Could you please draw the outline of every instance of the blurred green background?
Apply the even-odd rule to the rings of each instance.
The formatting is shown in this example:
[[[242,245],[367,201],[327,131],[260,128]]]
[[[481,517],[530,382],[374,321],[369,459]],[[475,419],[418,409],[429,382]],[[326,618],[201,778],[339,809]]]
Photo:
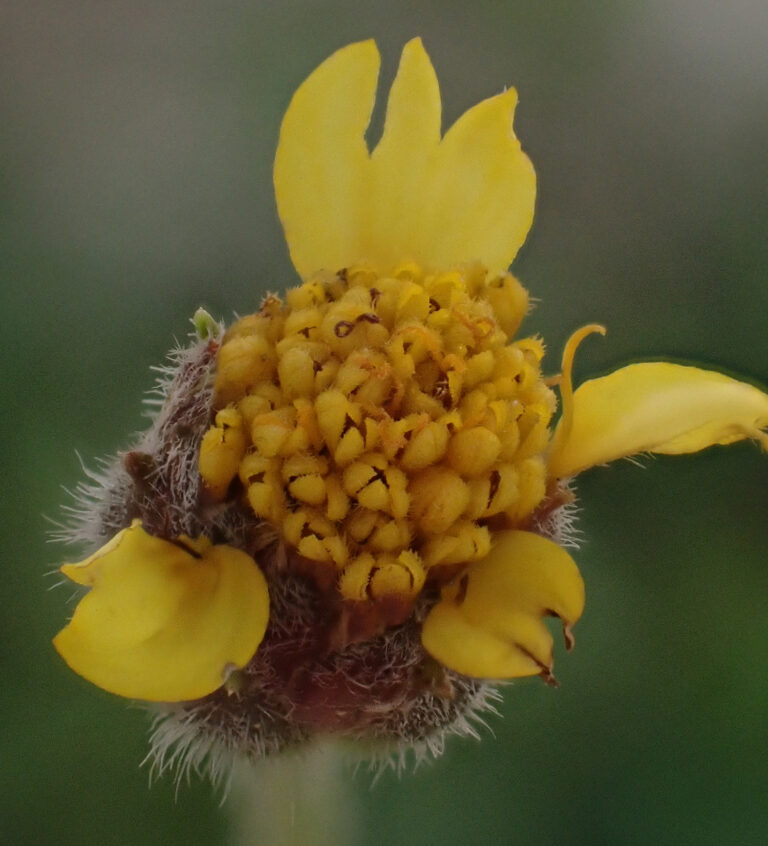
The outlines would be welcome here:
[[[391,79],[402,43],[421,33],[441,79],[446,124],[478,100],[514,83],[521,96],[515,127],[540,176],[537,219],[514,268],[541,303],[526,325],[548,339],[553,370],[566,335],[583,322],[598,320],[610,328],[606,340],[590,339],[579,353],[577,378],[650,355],[713,364],[756,381],[768,381],[768,50],[768,6],[760,0],[437,2],[154,0],[31,0],[0,5],[0,291],[3,356],[3,540],[0,716],[0,842],[7,844],[225,844],[230,810],[200,782],[175,792],[170,780],[147,787],[145,715],[67,672],[49,644],[68,614],[68,589],[52,590],[48,573],[65,553],[45,540],[49,524],[81,475],[78,460],[113,452],[143,425],[140,400],[167,348],[189,331],[188,319],[199,304],[224,317],[253,310],[263,292],[295,283],[271,194],[271,163],[282,113],[295,86],[333,49],[363,37],[376,36],[384,56],[384,81]],[[593,470],[580,481],[584,545],[578,557],[589,591],[575,653],[557,660],[558,691],[533,680],[514,685],[481,743],[454,741],[443,759],[401,779],[386,774],[373,790],[365,772],[351,778],[363,844],[763,844],[768,836],[768,462],[752,444],[695,456]]]

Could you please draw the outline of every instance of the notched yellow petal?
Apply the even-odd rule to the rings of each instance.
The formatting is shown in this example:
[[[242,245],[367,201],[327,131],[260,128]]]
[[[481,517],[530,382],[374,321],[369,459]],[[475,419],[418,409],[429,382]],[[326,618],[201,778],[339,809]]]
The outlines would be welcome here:
[[[441,599],[430,612],[423,625],[422,641],[426,651],[446,666],[466,675],[484,678],[508,678],[539,674],[551,681],[553,639],[542,620],[544,616],[557,616],[563,621],[567,645],[571,644],[570,627],[580,618],[584,605],[584,584],[574,561],[562,547],[538,535],[522,531],[505,531],[495,536],[493,547],[487,557],[471,565],[461,578],[444,589]]]
[[[490,272],[505,271],[525,239],[532,221],[536,188],[535,173],[511,127],[517,96],[512,89],[478,104],[457,121],[444,138],[440,137],[441,103],[436,74],[419,38],[406,44],[389,98],[382,139],[370,155],[364,137],[374,102],[380,56],[371,40],[343,48],[320,65],[297,90],[282,124],[274,171],[276,198],[293,262],[304,278],[321,269],[334,271],[358,262],[367,262],[386,274],[406,260],[436,271],[480,261]]]
[[[250,555],[226,545],[213,545],[205,538],[193,540],[184,536],[170,542],[147,534],[136,520],[93,555],[78,564],[65,564],[61,569],[68,578],[92,589],[81,599],[68,625],[54,639],[54,647],[75,672],[107,691],[130,698],[169,702],[198,699],[221,687],[230,671],[246,666],[263,638],[269,615],[268,587],[263,575]]]
[[[671,454],[692,453],[716,444],[727,444],[747,438],[756,438],[768,449],[768,436],[763,432],[768,426],[768,395],[753,386],[716,372],[665,362],[646,362],[621,368],[606,376],[585,382],[573,394],[570,423],[561,421],[556,429],[548,461],[549,475],[555,478],[569,477],[593,466],[644,452]]]

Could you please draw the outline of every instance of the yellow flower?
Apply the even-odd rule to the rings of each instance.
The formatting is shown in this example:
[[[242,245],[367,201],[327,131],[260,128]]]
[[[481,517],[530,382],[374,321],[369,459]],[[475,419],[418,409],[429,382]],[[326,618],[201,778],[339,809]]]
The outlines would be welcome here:
[[[371,152],[364,139],[375,97],[380,56],[373,41],[350,45],[331,56],[298,89],[283,121],[274,172],[278,208],[300,283],[281,299],[270,294],[257,311],[202,342],[196,379],[182,374],[151,439],[123,466],[132,480],[126,510],[150,531],[124,518],[118,535],[81,565],[64,565],[65,575],[92,588],[54,644],[74,670],[109,691],[152,701],[198,700],[223,688],[245,704],[216,704],[239,714],[266,702],[303,737],[316,729],[382,737],[398,735],[385,711],[458,701],[422,731],[444,728],[478,705],[478,680],[538,675],[552,681],[553,641],[542,617],[560,617],[568,647],[585,602],[582,578],[559,533],[558,517],[573,499],[567,480],[594,466],[639,453],[687,453],[752,437],[768,447],[768,394],[721,374],[661,361],[633,364],[573,389],[570,372],[578,344],[599,325],[576,331],[566,346],[559,376],[544,378],[542,339],[517,334],[529,308],[528,293],[507,270],[532,225],[536,176],[511,127],[517,94],[511,89],[474,106],[441,136],[441,101],[434,70],[419,39],[407,43],[388,100],[383,136]],[[168,426],[191,396],[204,398],[184,453]],[[179,485],[179,454],[191,471]],[[552,386],[559,385],[561,414],[553,430],[558,403]],[[235,670],[243,672],[238,686],[229,683]]]

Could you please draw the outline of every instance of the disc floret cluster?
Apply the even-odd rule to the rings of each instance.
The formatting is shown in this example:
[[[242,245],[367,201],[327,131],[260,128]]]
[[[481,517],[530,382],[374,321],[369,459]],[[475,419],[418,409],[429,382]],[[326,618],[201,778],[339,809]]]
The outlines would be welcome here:
[[[401,622],[427,579],[443,580],[468,562],[487,556],[491,541],[489,525],[521,526],[546,495],[546,469],[542,455],[548,443],[548,426],[557,402],[541,376],[542,342],[536,338],[512,339],[528,309],[528,293],[511,274],[489,275],[480,265],[444,273],[428,273],[410,263],[383,277],[363,265],[332,274],[319,274],[286,294],[285,303],[270,295],[257,313],[241,319],[228,331],[219,354],[214,402],[221,407],[201,446],[200,470],[209,495],[219,500],[242,491],[255,515],[271,523],[323,589],[336,589],[345,601],[378,603],[388,624]]]

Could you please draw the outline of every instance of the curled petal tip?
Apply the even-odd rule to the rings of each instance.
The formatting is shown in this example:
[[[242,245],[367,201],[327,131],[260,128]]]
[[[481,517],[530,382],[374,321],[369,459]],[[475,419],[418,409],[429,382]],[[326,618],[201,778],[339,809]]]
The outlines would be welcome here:
[[[550,687],[555,688],[559,688],[560,684],[553,674],[551,669],[545,669],[541,672],[540,676],[545,683]]]
[[[572,631],[571,625],[563,621],[563,633],[565,644],[567,651],[571,651],[575,645],[575,637]]]

